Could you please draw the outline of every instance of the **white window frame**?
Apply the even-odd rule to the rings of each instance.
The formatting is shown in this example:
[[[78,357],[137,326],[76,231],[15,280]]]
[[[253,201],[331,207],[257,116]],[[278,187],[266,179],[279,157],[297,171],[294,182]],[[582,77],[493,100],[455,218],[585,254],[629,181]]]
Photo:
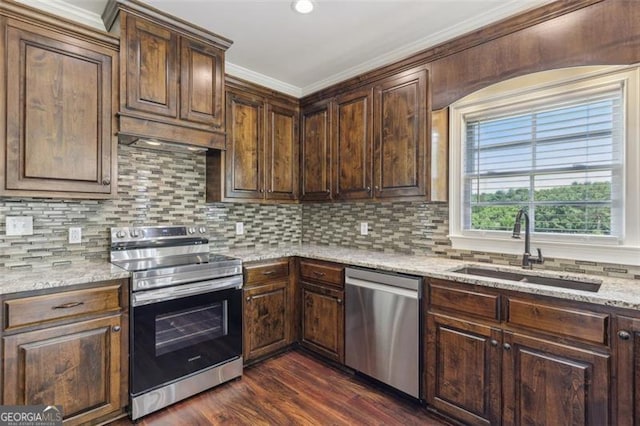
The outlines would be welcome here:
[[[473,93],[450,106],[449,237],[454,249],[511,254],[522,254],[524,248],[522,240],[512,239],[512,232],[500,231],[463,230],[464,186],[463,178],[465,155],[464,151],[466,131],[465,116],[482,110],[498,108],[564,93],[569,93],[595,86],[616,83],[623,83],[624,129],[623,157],[624,161],[624,184],[622,234],[620,238],[610,236],[531,233],[531,248],[541,248],[544,256],[556,258],[630,265],[640,265],[640,66],[581,67],[536,73],[502,82]]]

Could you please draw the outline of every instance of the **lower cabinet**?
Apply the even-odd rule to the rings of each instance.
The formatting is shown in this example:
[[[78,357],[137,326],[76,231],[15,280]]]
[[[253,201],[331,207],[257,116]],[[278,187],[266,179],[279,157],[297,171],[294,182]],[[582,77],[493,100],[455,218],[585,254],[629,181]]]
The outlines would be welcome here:
[[[616,418],[613,424],[620,426],[640,425],[640,319],[620,315],[617,319],[617,327],[613,336],[615,353],[615,370],[616,384],[614,398]]]
[[[584,304],[565,304],[547,299],[491,292],[484,293],[476,288],[453,284],[447,290],[445,281],[431,280],[429,305],[426,320],[426,388],[427,402],[434,410],[470,425],[591,425],[626,424],[613,421],[615,407],[610,403],[613,388],[611,351],[608,346],[608,329],[612,315],[595,310]],[[622,392],[633,393],[632,384],[624,382]]]
[[[292,343],[292,288],[289,275],[289,260],[245,265],[244,312],[244,347],[243,354],[245,362],[257,359],[286,347]]]
[[[7,319],[3,336],[2,405],[62,405],[65,424],[96,424],[121,413],[123,406],[121,398],[126,382],[127,368],[123,364],[122,350],[126,351],[127,338],[123,334],[123,314],[119,302],[121,286],[108,281],[104,287],[3,300],[3,314]],[[22,314],[32,308],[41,312],[40,320],[36,322]]]
[[[300,278],[302,313],[302,330],[301,345],[323,356],[339,363],[344,363],[344,266],[326,262],[314,261],[303,259],[300,263]]]

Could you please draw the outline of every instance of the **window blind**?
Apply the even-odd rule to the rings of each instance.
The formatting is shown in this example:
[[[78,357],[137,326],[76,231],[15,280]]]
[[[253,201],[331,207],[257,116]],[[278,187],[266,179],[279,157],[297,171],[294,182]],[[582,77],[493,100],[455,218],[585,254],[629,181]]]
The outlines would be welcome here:
[[[464,229],[511,231],[517,210],[523,207],[528,211],[534,232],[617,236],[621,234],[623,177],[622,163],[623,135],[623,88],[621,83],[513,105],[504,108],[479,112],[465,117],[464,215],[463,220]]]

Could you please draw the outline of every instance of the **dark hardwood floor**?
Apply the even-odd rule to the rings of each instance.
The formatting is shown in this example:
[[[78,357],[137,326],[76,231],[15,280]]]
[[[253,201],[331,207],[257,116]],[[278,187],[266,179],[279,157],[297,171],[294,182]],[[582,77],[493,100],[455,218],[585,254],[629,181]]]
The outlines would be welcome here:
[[[428,415],[425,408],[411,401],[398,397],[328,365],[301,351],[291,351],[245,369],[243,377],[202,393],[158,412],[149,415],[138,421],[139,425],[167,426],[180,425],[426,425],[438,426],[447,424]],[[132,425],[128,418],[111,424],[115,426]]]

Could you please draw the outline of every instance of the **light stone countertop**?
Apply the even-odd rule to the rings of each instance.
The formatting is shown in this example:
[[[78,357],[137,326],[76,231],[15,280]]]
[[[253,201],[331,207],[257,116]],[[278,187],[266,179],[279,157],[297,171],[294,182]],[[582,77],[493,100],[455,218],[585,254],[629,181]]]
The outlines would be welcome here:
[[[45,268],[38,268],[31,270],[11,270],[0,268],[0,294],[5,294],[70,286],[115,279],[129,278],[130,274],[126,271],[107,262],[88,262],[75,264]]]
[[[389,252],[379,252],[339,247],[303,244],[288,246],[229,250],[221,253],[241,259],[245,262],[270,260],[282,257],[298,256],[387,271],[452,280],[494,288],[548,296],[636,310],[640,310],[640,282],[635,280],[546,271],[534,268],[533,274],[547,277],[575,279],[581,281],[603,281],[600,290],[596,293],[554,287],[460,274],[451,271],[467,266],[476,266],[507,271],[522,272],[521,268],[463,261],[420,255],[411,255]],[[106,262],[96,263],[84,263],[25,271],[0,269],[0,294],[69,286],[114,279],[130,277],[128,272]]]
[[[245,262],[274,259],[279,257],[298,256],[342,263],[349,265],[373,268],[386,271],[410,274],[451,280],[493,288],[554,297],[636,310],[640,310],[640,282],[635,280],[550,271],[535,269],[524,273],[555,278],[566,278],[581,281],[601,281],[602,285],[597,293],[555,287],[461,274],[452,271],[467,266],[473,266],[513,272],[523,272],[522,268],[448,259],[447,258],[379,252],[338,247],[314,245],[293,245],[285,247],[239,250],[232,250],[224,254],[240,258]]]

